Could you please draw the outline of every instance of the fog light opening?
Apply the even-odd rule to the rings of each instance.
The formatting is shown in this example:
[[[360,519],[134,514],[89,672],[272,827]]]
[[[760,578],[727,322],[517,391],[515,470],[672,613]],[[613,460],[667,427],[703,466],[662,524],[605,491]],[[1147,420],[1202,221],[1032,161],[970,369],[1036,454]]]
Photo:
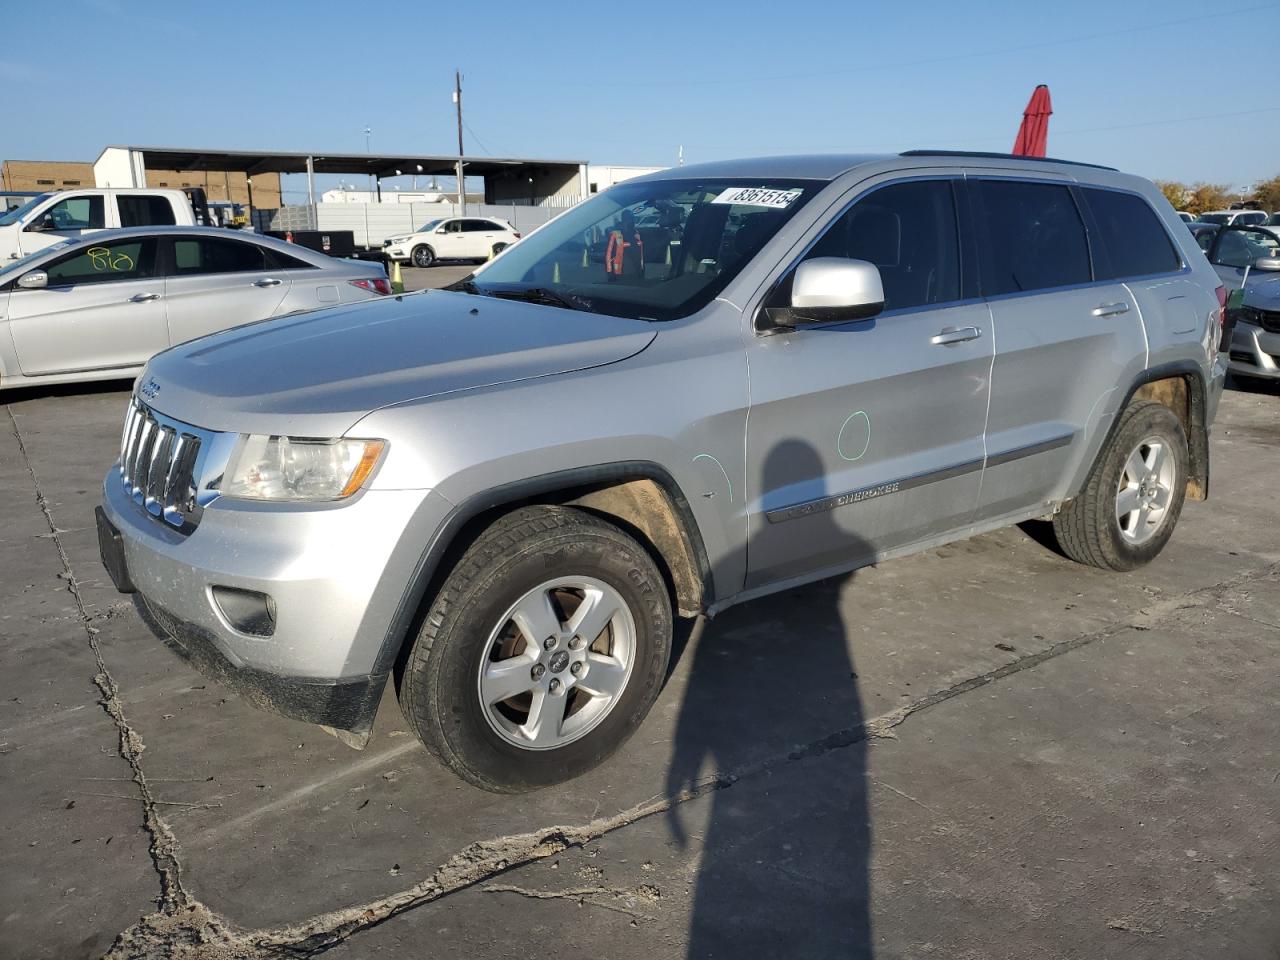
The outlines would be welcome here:
[[[266,638],[274,635],[276,624],[276,604],[273,597],[261,592],[238,588],[214,585],[211,591],[214,602],[222,616],[234,630],[247,635]]]

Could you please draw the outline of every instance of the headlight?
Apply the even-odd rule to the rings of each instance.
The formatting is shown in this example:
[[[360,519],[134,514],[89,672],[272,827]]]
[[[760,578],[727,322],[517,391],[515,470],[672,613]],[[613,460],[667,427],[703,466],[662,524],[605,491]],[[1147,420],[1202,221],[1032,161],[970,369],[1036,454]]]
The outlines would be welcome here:
[[[232,454],[225,473],[221,491],[224,496],[267,501],[322,501],[343,499],[357,492],[373,472],[386,447],[385,441],[353,439],[316,440],[273,436],[249,435],[241,438]]]

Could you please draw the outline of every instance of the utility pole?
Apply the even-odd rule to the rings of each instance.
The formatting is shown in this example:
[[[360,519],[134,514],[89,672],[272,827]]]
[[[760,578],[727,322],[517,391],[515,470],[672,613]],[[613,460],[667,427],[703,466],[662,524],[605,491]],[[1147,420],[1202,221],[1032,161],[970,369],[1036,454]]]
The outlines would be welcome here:
[[[456,108],[458,147],[458,157],[456,171],[458,199],[461,215],[465,215],[466,207],[463,158],[464,154],[461,81],[460,71],[455,71],[455,88],[453,97]]]

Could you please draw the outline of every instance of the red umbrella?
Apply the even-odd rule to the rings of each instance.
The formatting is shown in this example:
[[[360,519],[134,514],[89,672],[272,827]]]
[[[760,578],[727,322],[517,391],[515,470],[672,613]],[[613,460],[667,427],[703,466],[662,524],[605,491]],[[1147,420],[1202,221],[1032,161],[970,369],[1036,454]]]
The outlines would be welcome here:
[[[1053,112],[1048,85],[1041,84],[1036,87],[1023,114],[1023,118],[1012,151],[1013,155],[1021,156],[1044,157],[1046,153],[1049,118]]]

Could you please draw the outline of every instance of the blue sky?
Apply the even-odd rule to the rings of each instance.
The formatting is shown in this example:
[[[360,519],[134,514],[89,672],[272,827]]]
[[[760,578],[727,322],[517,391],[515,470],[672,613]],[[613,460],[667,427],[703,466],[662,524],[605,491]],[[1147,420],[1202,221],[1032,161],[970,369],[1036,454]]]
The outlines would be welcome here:
[[[682,143],[687,162],[766,153],[898,150],[921,146],[1008,151],[1024,105],[1036,83],[1050,84],[1055,108],[1049,134],[1049,154],[1112,165],[1150,177],[1246,184],[1280,173],[1280,97],[1266,71],[1250,71],[1238,52],[1256,43],[1265,55],[1280,19],[1280,0],[1112,2],[867,3],[631,2],[582,5],[498,0],[482,4],[373,4],[228,0],[199,4],[142,0],[70,0],[55,29],[41,5],[2,0],[5,42],[0,52],[0,83],[6,115],[0,153],[12,159],[92,159],[110,143],[362,152],[368,123],[375,152],[453,153],[456,143],[451,92],[455,65],[463,71],[467,153],[671,165]]]

